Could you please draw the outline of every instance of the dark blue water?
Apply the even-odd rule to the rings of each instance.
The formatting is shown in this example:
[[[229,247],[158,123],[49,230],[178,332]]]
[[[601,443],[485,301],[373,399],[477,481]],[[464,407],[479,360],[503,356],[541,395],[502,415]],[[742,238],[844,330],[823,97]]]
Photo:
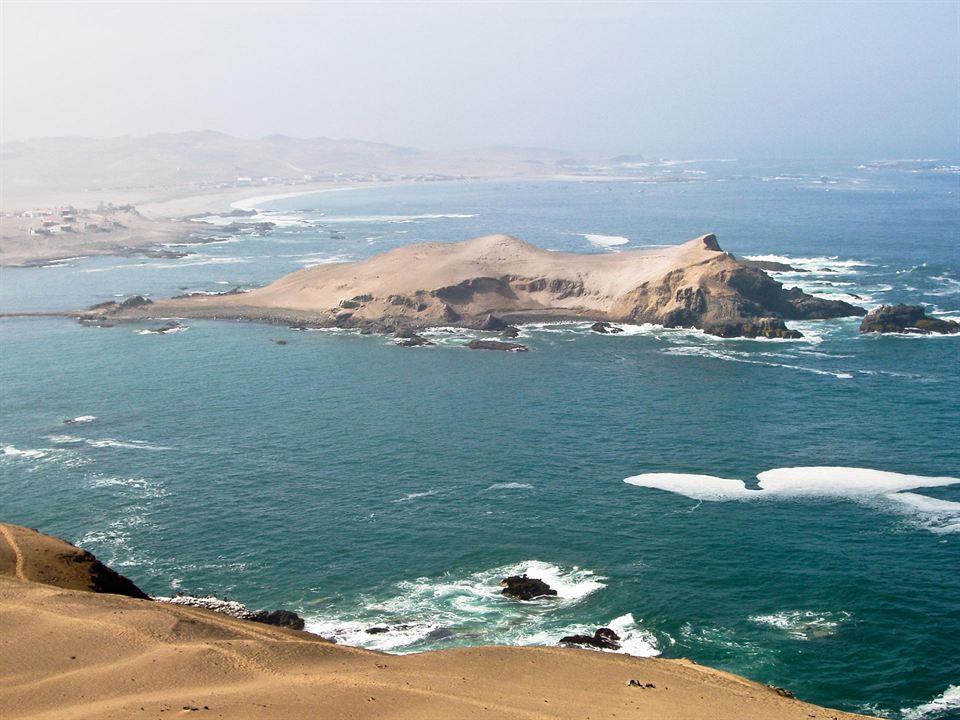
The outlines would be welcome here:
[[[905,498],[895,491],[857,492],[857,467],[931,477],[960,477],[957,338],[861,337],[855,320],[800,323],[803,341],[722,341],[691,332],[637,326],[619,337],[598,337],[581,324],[525,327],[526,355],[472,352],[461,346],[475,333],[435,333],[436,347],[404,351],[385,338],[192,320],[188,331],[162,336],[136,334],[140,327],[85,328],[61,319],[10,319],[0,322],[0,490],[3,517],[78,541],[152,593],[217,593],[260,607],[286,606],[304,613],[313,629],[341,640],[401,652],[460,644],[554,642],[569,631],[613,624],[633,653],[685,656],[788,688],[809,701],[896,717],[957,718],[960,670],[960,487],[945,480]],[[781,277],[786,283],[861,302],[920,301],[942,316],[960,316],[960,190],[956,173],[880,171],[853,167],[757,168],[725,163],[696,165],[695,181],[594,183],[443,183],[355,190],[277,200],[263,215],[281,224],[272,235],[190,248],[197,253],[181,260],[89,259],[58,267],[2,270],[1,309],[63,309],[133,292],[168,293],[258,285],[305,264],[364,256],[414,241],[452,241],[490,232],[509,232],[546,247],[597,253],[681,241],[712,230],[734,254],[783,256],[812,271]],[[785,495],[762,501],[700,501],[689,473],[755,482],[760,471],[800,466],[835,466],[832,491]],[[498,596],[499,578],[526,569],[561,589],[559,600],[520,605]],[[622,482],[641,473],[675,473],[683,491],[667,492]],[[367,635],[372,625],[390,626],[388,634]],[[64,418],[95,417],[65,426]]]

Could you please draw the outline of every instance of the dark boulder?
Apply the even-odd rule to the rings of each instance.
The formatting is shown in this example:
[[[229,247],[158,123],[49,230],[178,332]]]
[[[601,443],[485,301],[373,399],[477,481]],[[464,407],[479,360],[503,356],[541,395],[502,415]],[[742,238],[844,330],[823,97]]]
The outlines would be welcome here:
[[[303,630],[305,626],[305,620],[296,613],[287,610],[277,609],[279,610],[267,611],[263,610],[250,612],[245,619],[256,622],[297,630]]]
[[[900,305],[882,305],[870,311],[861,323],[860,333],[897,333],[920,334],[954,334],[960,332],[960,323],[952,320],[944,320],[927,316],[923,306],[898,304]]]
[[[624,332],[623,329],[608,322],[604,321],[599,321],[590,326],[590,330],[597,333],[604,334],[616,334]]]
[[[486,331],[492,331],[497,332],[507,330],[508,325],[504,320],[490,313],[480,327],[481,330]]]
[[[609,628],[603,627],[597,629],[593,635],[577,634],[563,637],[560,641],[561,644],[567,644],[584,645],[606,650],[615,650],[620,649],[620,638],[615,631]]]
[[[501,334],[502,337],[510,339],[514,339],[520,335],[520,328],[513,326],[507,326]]]
[[[500,593],[521,600],[531,600],[537,597],[548,596],[557,596],[557,591],[553,589],[545,582],[536,578],[530,578],[525,574],[521,576],[511,576],[502,580],[500,584],[503,589]]]
[[[527,346],[516,343],[505,342],[490,340],[472,340],[467,345],[468,349],[496,350],[518,352],[524,352],[530,350]]]

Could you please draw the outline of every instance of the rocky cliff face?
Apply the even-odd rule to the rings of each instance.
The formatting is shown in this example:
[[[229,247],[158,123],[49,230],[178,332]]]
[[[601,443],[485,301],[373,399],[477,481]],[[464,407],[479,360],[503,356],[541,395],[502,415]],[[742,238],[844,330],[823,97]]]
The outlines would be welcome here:
[[[669,327],[692,327],[726,337],[798,337],[783,321],[865,315],[864,309],[843,302],[817,298],[794,288],[788,290],[762,270],[743,263],[721,249],[715,236],[709,234],[675,247],[596,254],[552,253],[510,236],[494,235],[458,243],[407,246],[361,262],[319,266],[289,275],[264,288],[240,295],[187,297],[151,304],[125,303],[96,311],[109,317],[134,318],[168,316],[236,318],[326,327],[352,327],[371,332],[394,332],[398,329],[450,325],[480,328],[492,313],[511,322],[566,319],[660,324]]]

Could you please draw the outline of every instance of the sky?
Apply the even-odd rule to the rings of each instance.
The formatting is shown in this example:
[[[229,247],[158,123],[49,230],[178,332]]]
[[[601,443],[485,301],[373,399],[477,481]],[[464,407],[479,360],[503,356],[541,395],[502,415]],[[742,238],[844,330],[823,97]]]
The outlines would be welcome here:
[[[588,155],[631,153],[679,157],[762,157],[865,156],[873,158],[960,157],[960,2],[556,3],[457,3],[55,2],[4,0],[0,5],[0,134],[3,140],[65,135],[100,137],[211,129],[247,138],[275,134],[353,138],[438,150],[498,145],[551,147]]]

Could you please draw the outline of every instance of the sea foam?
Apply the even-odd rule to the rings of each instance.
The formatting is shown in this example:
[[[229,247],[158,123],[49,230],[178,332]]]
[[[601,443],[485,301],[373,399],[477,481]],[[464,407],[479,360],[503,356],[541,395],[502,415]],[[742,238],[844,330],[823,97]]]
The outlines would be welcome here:
[[[940,695],[929,702],[914,707],[901,710],[901,717],[905,720],[921,720],[948,717],[947,713],[954,710],[960,709],[960,685],[951,685]]]
[[[863,468],[816,466],[771,469],[757,474],[759,490],[748,489],[743,481],[707,475],[668,473],[647,473],[626,478],[624,482],[637,486],[665,490],[700,501],[720,502],[738,500],[821,499],[845,499],[894,510],[914,516],[922,527],[938,534],[960,532],[960,503],[932,498],[904,491],[921,488],[944,487],[960,483],[960,478],[911,475]]]

